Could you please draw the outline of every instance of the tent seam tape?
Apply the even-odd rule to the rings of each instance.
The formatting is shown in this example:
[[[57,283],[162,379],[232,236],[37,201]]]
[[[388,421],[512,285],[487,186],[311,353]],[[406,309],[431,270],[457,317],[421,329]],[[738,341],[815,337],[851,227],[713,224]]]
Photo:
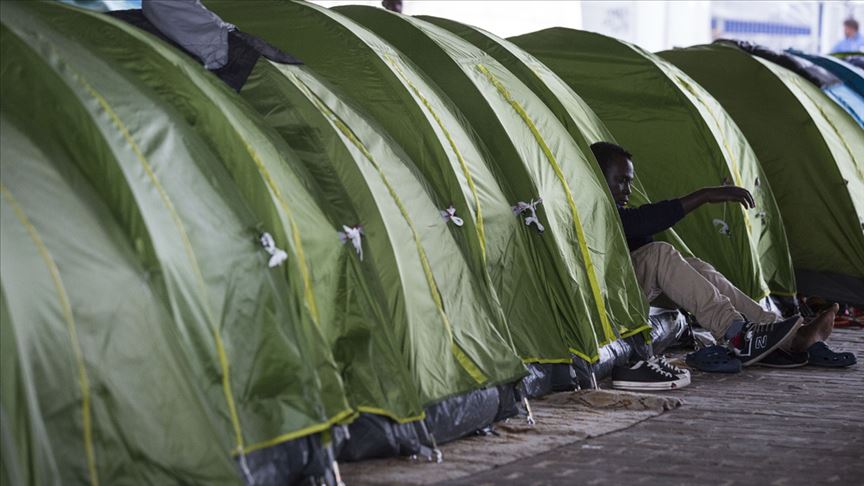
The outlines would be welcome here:
[[[522,360],[524,364],[568,364],[573,361],[569,358],[545,358],[527,357],[523,357]]]
[[[586,267],[586,271],[601,323],[607,338],[611,339],[614,335],[606,313],[604,300],[601,292],[594,265],[591,259],[584,232],[572,193],[560,167],[550,149],[536,127],[522,107],[510,94],[497,78],[482,64],[477,64],[477,68],[493,85],[504,98],[519,115],[528,127],[554,171],[565,192],[567,201],[571,212],[579,246]]]
[[[706,107],[713,118],[715,123],[719,127],[717,120],[710,108],[700,100],[697,94],[693,92],[689,82],[685,82],[681,75],[690,78],[682,70],[670,62],[633,44],[619,39],[614,39],[647,61],[675,86],[675,98],[683,98],[697,109],[696,102]],[[761,263],[758,258],[758,249],[753,247],[752,233],[748,216],[743,207],[739,210],[743,218],[749,246],[754,263],[759,266],[760,279],[764,282],[761,269]],[[738,178],[735,184],[740,184],[741,176],[733,162],[733,168],[726,166],[732,173],[733,178]],[[689,117],[697,127],[699,117],[694,116],[692,111],[688,110]],[[693,96],[693,101],[684,91],[690,92]],[[698,83],[691,79],[694,85],[701,87]],[[702,121],[707,125],[703,117]]]
[[[291,238],[294,245],[304,285],[304,297],[306,301],[313,319],[316,324],[320,327],[320,317],[312,285],[311,273],[308,267],[303,246],[299,228],[291,211],[280,190],[273,180],[271,175],[261,160],[256,150],[243,138],[244,145],[247,152],[253,160],[260,174],[265,181],[269,189],[277,199],[288,221],[291,228]]]
[[[764,289],[770,289],[763,273],[762,268],[762,263],[759,257],[759,252],[757,243],[754,238],[752,224],[749,216],[745,208],[740,205],[736,204],[742,213],[746,231],[748,236],[748,242],[754,254],[754,263],[759,267],[760,278],[765,284]],[[721,140],[724,148],[725,148],[731,163],[731,169],[736,185],[743,187],[744,182],[740,172],[739,165],[731,149],[725,136],[720,136]],[[711,107],[700,99],[700,104],[706,108],[716,126],[722,133],[722,128],[716,115]]]
[[[452,136],[437,113],[433,108],[428,100],[416,86],[405,75],[394,60],[389,55],[385,58],[393,67],[398,76],[407,84],[421,101],[438,125],[444,134],[459,163],[463,173],[468,183],[476,208],[477,230],[480,242],[483,260],[485,267],[486,259],[485,230],[480,201],[474,180],[463,156],[457,146]]]
[[[451,325],[445,311],[439,289],[433,275],[429,261],[414,224],[401,200],[379,165],[363,142],[359,140],[352,130],[297,77],[292,72],[291,75],[297,84],[315,105],[319,108],[353,145],[357,148],[376,170],[379,176],[400,212],[411,232],[431,295],[451,342],[451,349],[461,365],[479,385],[489,380],[485,375],[458,345],[455,340]]]
[[[215,325],[215,319],[209,306],[209,298],[199,265],[192,249],[191,244],[182,222],[173,204],[155,174],[152,167],[146,159],[125,125],[105,98],[100,94],[71,66],[66,64],[75,78],[96,100],[109,117],[126,141],[141,164],[170,214],[180,234],[181,240],[193,267],[197,282],[205,302],[204,308],[207,315],[216,345],[218,358],[222,372],[222,385],[235,435],[238,450],[243,450],[243,436],[236,407],[230,385],[229,365],[223,342],[218,330]]]
[[[0,182],[0,191],[9,204],[13,207],[19,221],[25,229],[39,252],[50,274],[59,298],[64,318],[75,358],[77,368],[79,385],[82,396],[82,419],[83,437],[87,464],[91,485],[98,486],[99,482],[98,473],[95,462],[95,454],[93,439],[90,386],[74,318],[68,296],[59,273],[59,269],[44,242],[15,198],[5,185]]]
[[[260,161],[255,150],[244,140],[245,148],[253,158],[260,173],[268,184],[270,190],[274,192],[285,212],[292,229],[292,240],[295,245],[304,284],[304,296],[315,323],[319,325],[319,314],[311,282],[311,274],[308,269],[303,248],[302,241],[299,236],[300,233],[292,214],[273,181],[269,173]],[[149,42],[147,33],[133,27],[129,30],[129,25],[124,22],[113,19],[109,16],[105,20],[116,23],[111,25],[143,42]],[[158,43],[152,44],[148,47],[152,47],[161,53],[164,53]],[[101,13],[84,10],[85,14],[99,17]]]
[[[864,181],[864,175],[860,166],[856,162],[855,158],[851,149],[845,139],[840,132],[835,124],[822,108],[820,104],[815,101],[810,95],[805,88],[799,88],[799,89],[817,109],[831,127],[837,137],[839,138],[857,171],[860,178]],[[797,85],[797,78],[796,83]]]
[[[575,355],[583,359],[589,363],[593,363],[599,360],[599,353],[591,357],[571,347],[569,351]],[[623,339],[653,329],[650,325],[646,324],[624,334],[619,338]],[[601,343],[598,343],[598,347],[602,347],[614,341],[619,340],[616,338],[614,339],[609,339]],[[646,344],[652,341],[650,338],[646,340]]]
[[[242,450],[243,455],[265,448],[270,447],[302,437],[327,430],[336,424],[351,418],[356,415],[355,411],[349,408],[337,414],[333,417],[322,423],[307,427],[288,433],[280,435],[270,439],[245,446]],[[235,451],[233,455],[240,455]]]
[[[589,363],[593,363],[599,360],[599,353],[594,355],[593,357],[590,357],[586,354],[573,348],[570,348],[569,351],[575,355],[579,357]]]
[[[362,405],[355,408],[360,412],[361,412],[385,416],[401,424],[419,421],[426,419],[426,414],[424,410],[418,415],[406,417],[401,417],[394,413],[384,409],[376,407]]]

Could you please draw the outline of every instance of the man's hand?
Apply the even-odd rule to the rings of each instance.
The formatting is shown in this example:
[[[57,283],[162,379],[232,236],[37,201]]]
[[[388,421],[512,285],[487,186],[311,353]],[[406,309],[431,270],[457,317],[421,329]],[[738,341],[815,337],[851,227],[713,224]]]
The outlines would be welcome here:
[[[742,204],[746,209],[755,208],[755,202],[751,193],[745,188],[734,186],[721,186],[717,187],[708,187],[700,189],[680,199],[685,213],[689,213],[704,204],[710,203],[736,202]]]

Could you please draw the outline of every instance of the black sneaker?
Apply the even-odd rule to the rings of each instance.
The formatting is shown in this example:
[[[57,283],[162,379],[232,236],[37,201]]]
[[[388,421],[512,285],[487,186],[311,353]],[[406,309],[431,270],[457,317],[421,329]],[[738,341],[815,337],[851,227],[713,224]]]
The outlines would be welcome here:
[[[733,349],[744,366],[748,366],[754,364],[767,356],[781,345],[784,341],[792,336],[804,322],[801,316],[797,315],[781,321],[768,324],[747,323],[739,334],[732,342]]]
[[[613,368],[613,380],[612,384],[613,388],[620,389],[642,391],[647,391],[668,390],[686,387],[690,382],[689,375],[682,378],[662,369],[656,362],[648,361],[640,361],[631,367],[619,366]]]
[[[650,360],[647,361],[656,363],[661,369],[681,378],[686,377],[689,379],[691,375],[689,369],[683,368],[676,366],[669,361],[664,355],[658,355],[648,359]]]
[[[809,361],[809,353],[805,351],[797,353],[788,352],[779,348],[769,354],[763,359],[759,361],[756,365],[774,368],[794,368],[806,366]]]

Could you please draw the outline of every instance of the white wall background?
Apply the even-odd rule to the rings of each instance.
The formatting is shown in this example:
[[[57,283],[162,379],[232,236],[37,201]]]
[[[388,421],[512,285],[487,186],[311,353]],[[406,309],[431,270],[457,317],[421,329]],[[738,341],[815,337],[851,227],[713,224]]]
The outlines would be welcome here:
[[[582,25],[582,17],[581,2],[577,0],[534,0],[530,1],[494,0],[405,0],[403,4],[403,13],[407,15],[425,15],[443,17],[482,28],[501,37],[508,37],[556,26],[561,26],[579,29]],[[373,0],[366,1],[360,0],[322,0],[313,2],[327,7],[350,4],[358,4],[380,6],[382,2]]]
[[[752,41],[775,49],[796,48],[810,52],[827,53],[843,36],[842,21],[854,16],[864,28],[864,0],[583,0],[403,0],[403,13],[410,15],[427,15],[444,17],[483,28],[502,37],[506,37],[557,26],[588,30],[623,39],[637,44],[651,51],[656,51],[711,42],[714,38],[725,37]],[[141,0],[58,0],[87,8],[106,10],[140,7]],[[381,0],[310,0],[325,7],[358,4],[381,7]]]
[[[583,29],[608,35],[634,43],[650,51],[657,51],[671,48],[711,42],[710,30],[711,1],[652,1],[642,0],[598,1],[586,0],[582,2]]]

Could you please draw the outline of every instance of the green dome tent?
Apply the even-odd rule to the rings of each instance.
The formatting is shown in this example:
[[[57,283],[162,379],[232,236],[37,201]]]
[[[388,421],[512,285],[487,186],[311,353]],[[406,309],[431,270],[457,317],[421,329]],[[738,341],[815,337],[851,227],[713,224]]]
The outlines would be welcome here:
[[[646,330],[647,317],[643,297],[632,273],[618,219],[597,169],[588,161],[577,145],[540,100],[516,78],[492,58],[449,32],[421,20],[367,7],[341,7],[336,10],[363,24],[391,43],[412,60],[454,102],[488,149],[496,173],[513,200],[526,200],[542,197],[540,219],[546,231],[535,235],[533,252],[545,259],[543,271],[571,339],[585,343],[584,328],[589,322],[600,345]],[[583,351],[579,355],[591,362],[598,358]]]
[[[477,285],[483,279],[474,278],[445,222],[426,192],[425,183],[412,172],[410,161],[396,145],[390,144],[362,115],[344,103],[302,66],[287,66],[261,60],[240,94],[258,109],[296,152],[319,182],[318,197],[332,201],[334,220],[363,223],[365,245],[362,271],[370,274],[369,280],[380,279],[381,305],[388,310],[378,326],[394,323],[394,341],[406,344],[402,351],[409,357],[412,382],[420,385],[421,402],[430,403],[455,393],[463,393],[482,385],[513,381],[525,372],[514,362],[509,340],[497,334],[495,328],[507,329],[504,323],[493,324],[499,308]],[[442,361],[442,356],[453,355],[456,359],[449,363],[454,368],[436,381],[425,377],[431,362]],[[431,344],[449,334],[436,331],[452,327],[455,350],[449,343]],[[488,325],[490,335],[479,341],[459,336],[484,332],[485,327],[473,323]],[[373,412],[386,408],[379,398],[379,405],[359,406],[360,411]],[[385,414],[400,421],[410,419],[410,415],[389,412]],[[470,361],[469,354],[484,366],[489,376]],[[375,376],[365,376],[359,381],[374,380]],[[470,353],[461,349],[471,345]],[[437,330],[426,335],[425,329]]]
[[[15,347],[16,366],[3,366],[3,385],[23,392],[2,394],[3,413],[17,429],[13,444],[3,439],[4,474],[58,479],[65,482],[113,483],[132,476],[154,481],[236,482],[232,454],[254,475],[258,449],[323,431],[351,416],[338,371],[308,304],[302,267],[306,262],[288,224],[277,232],[282,220],[255,217],[256,205],[270,197],[262,190],[258,201],[251,201],[219,160],[227,160],[155,92],[81,39],[119,30],[110,19],[55,4],[16,3],[3,6],[2,17],[2,111],[4,119],[2,168],[3,198],[3,346]],[[289,198],[299,228],[323,228],[327,223],[297,178],[286,171],[273,175]],[[325,263],[342,251],[332,233],[318,230],[306,250]],[[263,229],[274,232],[289,261],[272,269],[257,240]],[[276,151],[267,151],[259,134],[255,150],[260,163],[288,168]],[[292,442],[310,459],[315,456],[310,441]],[[251,161],[244,168],[251,186],[258,173]],[[105,49],[129,56],[123,45],[105,44]],[[214,94],[231,95],[224,87],[214,83]],[[200,67],[189,64],[190,72],[209,77]],[[225,139],[241,135],[222,126]],[[246,134],[255,133],[254,123],[247,124]],[[127,62],[138,65],[139,52]]]
[[[675,229],[693,253],[711,263],[747,294],[758,301],[770,293],[783,296],[794,295],[795,284],[782,221],[769,186],[747,141],[720,105],[703,89],[671,64],[631,44],[597,34],[561,28],[555,28],[511,38],[511,42],[532,54],[550,68],[583,98],[623,145],[634,153],[637,173],[650,199],[659,200],[680,196],[700,187],[720,185],[726,181],[748,188],[756,198],[757,210],[747,211],[737,205],[714,205],[701,208],[676,225]]]
[[[662,56],[682,69],[708,89],[724,106],[744,133],[758,156],[777,199],[784,221],[799,288],[802,293],[851,303],[864,304],[864,132],[847,113],[817,88],[798,75],[769,61],[755,57],[735,47],[724,45],[710,45],[663,52]]]

